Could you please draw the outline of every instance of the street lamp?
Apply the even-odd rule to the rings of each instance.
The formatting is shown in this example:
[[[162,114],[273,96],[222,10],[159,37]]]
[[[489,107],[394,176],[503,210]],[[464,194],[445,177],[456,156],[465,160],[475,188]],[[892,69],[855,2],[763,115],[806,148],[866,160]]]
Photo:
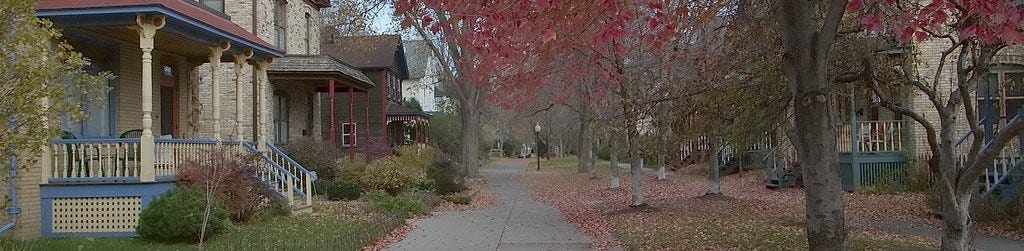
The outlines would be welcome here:
[[[540,137],[539,133],[541,132],[541,127],[538,122],[534,128],[535,132],[535,149],[537,157],[537,170],[539,171],[541,166],[540,159]]]

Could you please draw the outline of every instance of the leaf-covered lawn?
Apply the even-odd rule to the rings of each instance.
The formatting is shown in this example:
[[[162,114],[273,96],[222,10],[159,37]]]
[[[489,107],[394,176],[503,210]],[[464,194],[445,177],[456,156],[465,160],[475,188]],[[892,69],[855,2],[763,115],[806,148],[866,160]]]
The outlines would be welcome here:
[[[799,189],[770,190],[765,188],[758,171],[724,177],[722,182],[724,197],[705,197],[706,178],[695,174],[673,173],[668,181],[656,181],[652,172],[645,175],[644,190],[650,208],[637,209],[628,207],[628,175],[622,172],[623,187],[617,190],[609,190],[607,173],[601,172],[600,179],[591,179],[591,175],[583,175],[568,173],[531,173],[527,171],[523,178],[531,183],[535,198],[553,205],[560,209],[564,217],[592,237],[600,249],[617,244],[631,250],[683,249],[730,250],[806,250],[807,246],[803,226],[804,208],[803,191]],[[935,239],[912,236],[899,236],[873,230],[866,225],[878,220],[892,220],[922,222],[927,221],[927,214],[924,208],[924,197],[919,195],[882,195],[846,194],[845,200],[851,248],[855,250],[899,250],[934,249],[939,245]]]
[[[339,203],[317,206],[316,214],[296,216],[278,216],[261,219],[255,222],[233,227],[228,232],[212,237],[206,244],[206,250],[358,250],[372,243],[405,221],[399,219],[381,218],[363,215],[357,217],[349,215],[350,209]],[[198,250],[197,246],[186,244],[172,244],[154,243],[135,238],[64,238],[60,239],[41,239],[29,242],[0,242],[0,250],[94,250],[98,251],[119,250],[169,251],[174,250]]]

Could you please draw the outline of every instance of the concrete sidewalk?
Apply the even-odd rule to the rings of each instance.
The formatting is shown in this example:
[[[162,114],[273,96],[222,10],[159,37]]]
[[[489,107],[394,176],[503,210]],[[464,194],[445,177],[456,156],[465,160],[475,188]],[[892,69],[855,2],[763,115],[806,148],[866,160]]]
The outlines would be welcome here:
[[[527,163],[522,160],[500,160],[481,170],[481,174],[488,180],[488,190],[495,195],[497,202],[495,206],[478,210],[459,212],[450,212],[430,218],[415,221],[415,228],[401,241],[391,246],[390,250],[591,250],[591,240],[572,226],[564,221],[556,209],[548,205],[531,200],[528,189],[512,177],[522,171]]]

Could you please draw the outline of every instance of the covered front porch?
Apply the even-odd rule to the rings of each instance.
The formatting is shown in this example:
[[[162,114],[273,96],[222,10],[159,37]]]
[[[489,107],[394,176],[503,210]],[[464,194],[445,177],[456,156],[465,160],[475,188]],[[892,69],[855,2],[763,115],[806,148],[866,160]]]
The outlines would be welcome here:
[[[235,154],[256,153],[264,160],[257,164],[257,176],[294,204],[311,201],[313,175],[278,150],[268,139],[270,112],[259,112],[253,117],[242,117],[244,109],[270,110],[270,91],[267,70],[273,61],[283,55],[282,51],[236,25],[222,14],[206,10],[193,1],[179,0],[164,1],[148,0],[119,1],[115,2],[95,0],[75,1],[39,0],[35,6],[39,17],[50,20],[63,31],[68,42],[92,61],[97,71],[109,71],[116,75],[106,99],[102,104],[84,104],[88,117],[85,121],[60,120],[45,126],[60,126],[64,136],[46,145],[38,169],[37,193],[25,193],[25,199],[39,201],[40,208],[24,210],[39,217],[36,234],[49,237],[76,236],[133,236],[139,214],[153,198],[174,187],[173,181],[182,164],[207,158],[210,152],[219,149]],[[242,121],[255,121],[256,137],[246,138]],[[221,114],[233,111],[235,124],[226,124]],[[199,101],[202,97],[212,99],[212,106],[204,106]],[[212,125],[200,125],[200,118],[212,120]],[[242,78],[245,71],[251,71],[254,79]],[[234,102],[221,102],[232,93]],[[198,92],[199,87],[205,87],[209,92]],[[255,91],[250,95],[241,92],[250,89]],[[304,202],[294,198],[305,197]],[[235,88],[222,88],[224,84]]]
[[[388,104],[387,116],[388,138],[390,146],[413,145],[428,144],[428,139],[430,114],[400,105],[394,104]]]

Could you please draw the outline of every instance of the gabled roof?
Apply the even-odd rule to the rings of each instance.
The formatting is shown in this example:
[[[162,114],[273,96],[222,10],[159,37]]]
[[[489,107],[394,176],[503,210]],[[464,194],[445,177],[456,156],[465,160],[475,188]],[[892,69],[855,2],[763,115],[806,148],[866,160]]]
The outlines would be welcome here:
[[[433,53],[424,40],[414,40],[412,41],[405,41],[403,42],[409,70],[409,79],[419,79],[424,77],[426,69],[433,59]]]
[[[376,36],[361,36],[329,37],[321,46],[321,53],[333,56],[341,60],[346,63],[362,70],[388,69],[391,68],[397,69],[402,79],[409,79],[408,67],[406,63],[406,56],[403,47],[401,37],[397,35],[378,35]]]
[[[135,14],[160,14],[168,17],[168,25],[165,29],[173,30],[177,29],[182,31],[191,30],[190,36],[213,39],[221,37],[228,39],[235,43],[251,48],[259,55],[279,57],[283,54],[283,50],[274,46],[222,16],[211,12],[199,6],[198,2],[186,0],[38,0],[34,6],[39,17],[44,18],[71,25],[135,25]]]
[[[293,73],[297,74],[302,73],[308,74],[311,73],[336,73],[345,76],[360,85],[371,88],[376,85],[367,76],[360,71],[348,65],[336,58],[326,55],[286,55],[285,57],[275,60],[268,70],[271,73]]]

